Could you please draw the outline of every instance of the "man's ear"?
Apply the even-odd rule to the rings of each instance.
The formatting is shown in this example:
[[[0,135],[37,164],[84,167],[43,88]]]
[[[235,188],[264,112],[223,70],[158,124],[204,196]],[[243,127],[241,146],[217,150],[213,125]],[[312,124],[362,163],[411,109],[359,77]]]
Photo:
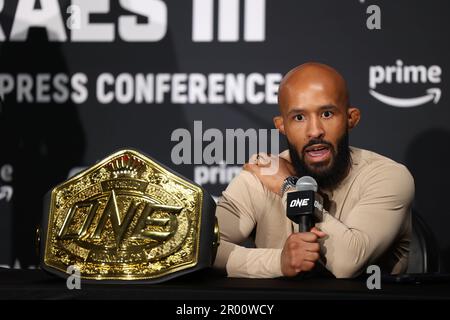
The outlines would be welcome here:
[[[284,123],[283,118],[282,116],[277,116],[273,118],[273,121],[276,128],[284,135],[285,135]]]
[[[355,107],[349,107],[347,112],[348,116],[348,127],[349,129],[353,129],[358,124],[360,120],[361,114],[359,109]]]

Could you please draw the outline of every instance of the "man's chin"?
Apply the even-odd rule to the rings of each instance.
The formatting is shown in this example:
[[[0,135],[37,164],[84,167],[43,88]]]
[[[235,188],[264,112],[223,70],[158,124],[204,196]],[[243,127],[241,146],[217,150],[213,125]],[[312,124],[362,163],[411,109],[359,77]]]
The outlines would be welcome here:
[[[312,162],[314,163],[306,162],[305,164],[305,168],[306,166],[307,170],[313,173],[322,174],[327,172],[332,168],[333,164],[332,160],[330,159],[328,159],[323,161],[317,162]]]
[[[330,175],[332,170],[332,165],[333,164],[328,161],[323,163],[306,164],[305,169],[308,171],[304,173],[306,174],[304,175],[309,175],[315,178],[321,178],[326,177]]]

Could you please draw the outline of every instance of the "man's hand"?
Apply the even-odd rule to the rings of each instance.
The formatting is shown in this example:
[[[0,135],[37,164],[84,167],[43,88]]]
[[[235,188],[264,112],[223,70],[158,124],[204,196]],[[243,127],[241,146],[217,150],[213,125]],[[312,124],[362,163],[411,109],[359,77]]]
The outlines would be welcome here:
[[[295,170],[291,163],[284,159],[278,156],[268,155],[264,153],[260,153],[251,157],[249,163],[246,163],[243,167],[244,170],[251,172],[256,175],[266,188],[279,195],[279,194],[283,181],[289,176],[295,175]]]
[[[314,227],[310,232],[294,233],[289,236],[285,243],[281,256],[281,269],[284,276],[294,276],[301,272],[309,271],[313,269],[316,263],[319,259],[320,246],[317,240],[327,235],[325,233]]]

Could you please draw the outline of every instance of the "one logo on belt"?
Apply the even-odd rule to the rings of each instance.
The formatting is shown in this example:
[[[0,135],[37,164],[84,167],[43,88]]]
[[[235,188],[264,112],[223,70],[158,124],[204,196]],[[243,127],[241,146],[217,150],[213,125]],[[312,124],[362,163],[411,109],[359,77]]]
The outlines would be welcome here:
[[[295,207],[301,207],[308,206],[309,198],[301,199],[298,198],[291,201],[289,206],[292,208]]]
[[[395,107],[407,108],[420,106],[431,102],[435,104],[439,102],[441,95],[441,89],[435,86],[441,82],[442,69],[439,65],[432,65],[428,67],[422,65],[404,65],[403,61],[398,59],[395,65],[389,66],[370,66],[369,71],[369,94],[382,103]],[[375,90],[379,84],[385,83],[411,84],[417,84],[422,83],[431,85],[425,91],[412,97],[398,97],[387,95]]]
[[[176,233],[178,225],[176,215],[180,213],[183,207],[162,205],[150,202],[144,198],[136,194],[126,192],[117,194],[114,188],[110,193],[94,200],[82,201],[77,203],[69,209],[63,225],[58,234],[60,240],[66,240],[74,239],[88,241],[93,241],[101,239],[102,233],[108,229],[107,224],[111,226],[110,234],[118,249],[125,245],[129,249],[134,246],[129,244],[124,240],[133,240],[135,245],[142,245],[139,241],[148,240],[154,240],[158,243],[167,240]],[[123,211],[119,209],[119,205],[126,198],[134,198]],[[85,213],[84,218],[82,223],[77,223],[82,213]],[[153,217],[158,212],[165,217]],[[71,228],[75,232],[68,232]],[[100,209],[103,205],[104,209]]]
[[[187,236],[189,220],[182,205],[169,205],[164,203],[170,198],[170,202],[178,202],[175,198],[163,190],[140,178],[145,164],[135,157],[124,156],[111,162],[108,167],[109,178],[105,179],[89,192],[75,193],[72,199],[66,202],[67,206],[61,226],[58,231],[57,240],[61,241],[66,244],[66,249],[73,254],[86,260],[101,261],[107,257],[109,261],[133,261],[152,260],[161,256],[161,254],[153,255],[149,253],[153,249],[169,242],[172,248],[163,254],[169,253],[181,245]],[[89,190],[89,186],[84,189]]]

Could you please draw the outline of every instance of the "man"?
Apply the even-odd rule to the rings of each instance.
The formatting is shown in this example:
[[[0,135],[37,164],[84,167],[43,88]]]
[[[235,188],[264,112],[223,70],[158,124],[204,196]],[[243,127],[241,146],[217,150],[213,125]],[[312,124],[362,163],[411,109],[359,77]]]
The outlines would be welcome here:
[[[230,184],[219,201],[216,212],[222,237],[214,267],[225,269],[229,277],[256,277],[263,278],[295,275],[308,271],[321,264],[338,278],[354,277],[364,271],[368,265],[377,264],[382,272],[396,274],[406,271],[411,231],[410,209],[414,194],[414,181],[408,170],[404,166],[374,152],[348,146],[348,132],[358,124],[361,111],[349,105],[349,97],[344,79],[331,67],[316,63],[307,63],[293,69],[283,79],[280,85],[278,95],[280,115],[274,118],[275,127],[287,138],[289,149],[278,156],[261,154],[252,158],[241,173]],[[294,189],[292,181],[304,175],[312,176],[318,183],[321,192],[326,199],[324,213],[311,231],[299,233],[298,226],[286,217],[286,194]],[[254,232],[256,248],[247,248],[239,245]]]

